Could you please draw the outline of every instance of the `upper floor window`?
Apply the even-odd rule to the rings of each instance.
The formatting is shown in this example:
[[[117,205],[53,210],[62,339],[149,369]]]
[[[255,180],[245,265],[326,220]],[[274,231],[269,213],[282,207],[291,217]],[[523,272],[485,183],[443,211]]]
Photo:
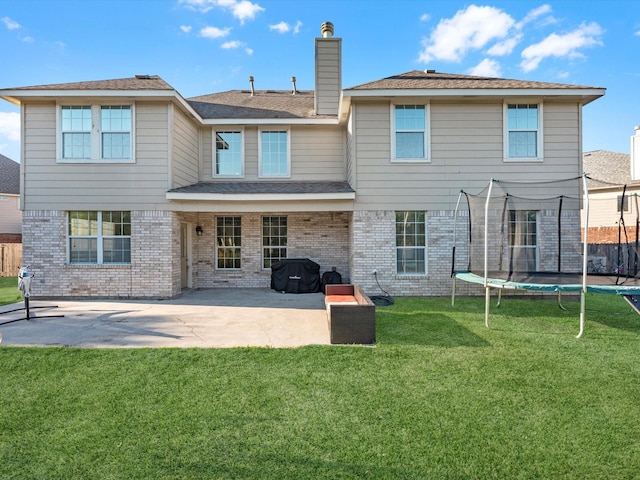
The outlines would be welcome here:
[[[542,104],[505,104],[505,115],[506,119],[505,134],[505,144],[506,160],[542,160],[542,130],[541,126],[542,120]]]
[[[243,138],[242,131],[219,131],[215,133],[215,155],[214,176],[228,176],[241,177],[244,175],[243,144]]]
[[[260,148],[259,157],[260,161],[259,172],[260,177],[291,177],[290,166],[290,153],[289,130],[261,130],[260,133],[259,150]]]
[[[59,152],[58,157],[61,161],[96,162],[106,161],[111,162],[130,162],[132,158],[132,105],[126,105],[91,106],[85,105],[61,105],[59,109]]]
[[[392,105],[392,117],[391,121],[392,127],[392,161],[428,161],[429,157],[428,151],[429,143],[428,116],[428,105]]]
[[[131,264],[131,217],[129,211],[69,211],[68,216],[68,247],[69,263],[76,264]]]
[[[427,275],[426,260],[426,217],[424,211],[397,211],[396,216],[396,251],[397,273],[400,275]]]

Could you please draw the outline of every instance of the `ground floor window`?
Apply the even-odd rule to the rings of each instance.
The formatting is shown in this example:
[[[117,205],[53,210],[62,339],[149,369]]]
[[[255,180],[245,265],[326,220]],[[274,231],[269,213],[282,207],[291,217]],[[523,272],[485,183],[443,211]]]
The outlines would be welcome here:
[[[271,268],[271,264],[282,259],[287,258],[287,216],[266,216],[262,218],[262,234],[263,256],[263,269]]]
[[[131,264],[131,216],[129,211],[69,211],[68,216],[68,261],[72,264]]]
[[[216,217],[216,229],[217,247],[216,251],[217,259],[217,269],[241,269],[241,217],[237,216],[230,217]]]
[[[508,237],[510,270],[517,271],[526,271],[533,272],[538,270],[538,252],[537,229],[537,211],[527,210],[509,210],[509,216]]]
[[[396,255],[397,273],[400,275],[427,275],[426,260],[426,216],[424,211],[398,211],[396,215]]]

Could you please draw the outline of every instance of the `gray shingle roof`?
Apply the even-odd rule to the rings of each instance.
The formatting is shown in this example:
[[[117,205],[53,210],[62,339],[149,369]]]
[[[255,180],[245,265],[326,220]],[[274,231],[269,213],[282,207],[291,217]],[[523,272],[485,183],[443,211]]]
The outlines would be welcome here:
[[[417,89],[554,89],[597,88],[601,87],[589,87],[566,84],[521,80],[486,77],[416,70],[411,71],[351,87],[344,90],[370,90]]]
[[[328,193],[353,193],[354,191],[347,182],[294,182],[283,181],[279,182],[201,182],[186,186],[170,190],[170,192],[179,193],[198,193],[231,194],[305,194]]]
[[[137,75],[136,77],[106,80],[76,82],[59,84],[52,84],[12,88],[3,90],[37,91],[38,90],[175,90],[172,86],[167,83],[157,75]]]
[[[596,150],[583,153],[583,170],[589,177],[609,183],[623,185],[631,182],[631,176],[630,155],[628,154],[602,150]],[[590,186],[604,186],[596,182],[590,182]]]
[[[236,119],[249,118],[253,119],[308,118],[336,118],[328,115],[316,115],[314,109],[314,92],[306,90],[302,91],[298,90],[294,96],[291,91],[273,90],[256,90],[253,96],[249,90],[232,90],[223,92],[189,98],[187,102],[205,119]]]
[[[0,194],[14,194],[16,195],[20,193],[20,164],[1,154],[0,153]]]

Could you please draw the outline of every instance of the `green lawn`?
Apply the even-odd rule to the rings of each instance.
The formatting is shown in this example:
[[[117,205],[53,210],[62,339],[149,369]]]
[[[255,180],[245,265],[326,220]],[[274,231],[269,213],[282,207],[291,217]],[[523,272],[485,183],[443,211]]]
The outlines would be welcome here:
[[[355,478],[392,479],[525,479],[576,479],[637,478],[640,473],[640,319],[618,297],[589,295],[586,335],[578,340],[577,304],[568,304],[572,311],[562,312],[554,302],[503,299],[503,306],[492,311],[491,329],[484,328],[484,299],[457,299],[455,310],[447,299],[397,299],[394,306],[377,308],[378,342],[376,347],[314,346],[295,349],[146,349],[0,348],[0,478],[157,479],[348,479]]]
[[[17,277],[0,277],[0,306],[13,303],[22,301],[22,297],[21,293],[17,288]]]

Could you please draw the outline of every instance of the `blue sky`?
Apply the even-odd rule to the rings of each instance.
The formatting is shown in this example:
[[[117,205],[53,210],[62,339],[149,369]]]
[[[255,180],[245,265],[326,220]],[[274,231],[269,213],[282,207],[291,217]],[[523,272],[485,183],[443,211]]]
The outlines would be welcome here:
[[[158,74],[186,97],[227,90],[248,88],[248,75],[254,75],[257,89],[290,89],[290,76],[296,76],[299,89],[313,89],[314,38],[320,35],[320,25],[327,20],[335,25],[335,36],[343,39],[343,87],[348,87],[411,70],[427,68],[447,72],[555,82],[607,88],[607,95],[584,108],[584,151],[600,149],[629,153],[629,140],[640,120],[640,11],[637,0],[556,0],[551,2],[522,0],[457,2],[452,0],[37,0],[0,0],[0,45],[3,67],[0,76],[0,88],[129,77],[139,74]],[[20,158],[18,108],[0,99],[0,153],[16,160]]]

